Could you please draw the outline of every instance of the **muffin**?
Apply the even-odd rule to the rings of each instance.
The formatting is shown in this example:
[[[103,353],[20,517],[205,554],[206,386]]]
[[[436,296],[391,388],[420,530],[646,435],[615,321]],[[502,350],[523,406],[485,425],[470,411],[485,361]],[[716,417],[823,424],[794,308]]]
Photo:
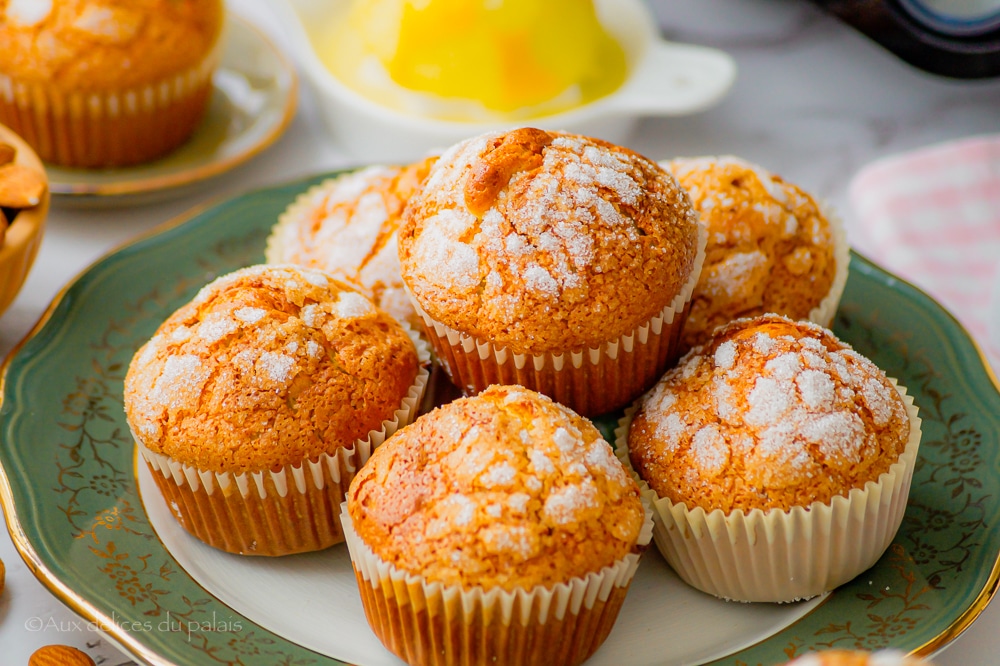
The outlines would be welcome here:
[[[806,654],[787,662],[786,666],[931,666],[931,662],[924,659],[906,654],[900,651],[888,649],[871,652],[862,650],[828,649]]]
[[[169,316],[132,359],[124,383],[124,405],[128,425],[172,513],[187,531],[216,548],[239,554],[272,556],[323,549],[343,540],[338,511],[353,475],[385,437],[412,420],[427,380],[428,347],[353,288],[319,271],[291,266],[260,265],[241,269],[210,282],[188,303]]]
[[[624,406],[654,383],[676,356],[676,345],[703,256],[704,232],[684,190],[657,164],[625,148],[587,137],[524,127],[506,132],[492,132],[455,144],[434,165],[420,190],[410,198],[398,237],[402,276],[442,363],[454,383],[471,395],[494,383],[517,384],[542,392],[586,415],[600,414]]]
[[[374,166],[333,177],[313,187],[296,199],[279,218],[268,239],[265,254],[267,263],[290,263],[322,270],[358,285],[378,306],[401,321],[406,321],[419,331],[423,323],[415,313],[400,276],[397,234],[406,202],[425,177],[435,157],[405,166]]]
[[[731,600],[785,602],[815,596],[837,587],[872,566],[891,543],[904,513],[920,437],[920,422],[910,396],[880,369],[821,326],[773,315],[737,320],[716,331],[708,343],[691,351],[625,414],[617,434],[619,455],[636,472],[655,507],[658,520],[654,536],[658,547],[683,580],[702,591]]]
[[[651,539],[652,517],[637,487],[592,423],[547,397],[522,387],[492,386],[476,396],[457,399],[421,417],[386,440],[353,480],[341,516],[367,620],[385,646],[410,664],[579,664],[594,652],[610,633],[643,551]]]
[[[56,2],[32,2],[28,0],[0,0],[0,120],[20,134],[46,162],[69,167],[101,168],[134,165],[165,155],[188,139],[204,115],[212,89],[212,77],[219,60],[225,13],[222,0],[60,0]]]
[[[685,351],[706,341],[716,327],[738,318],[773,313],[830,327],[848,276],[849,250],[842,222],[829,208],[819,204],[808,193],[759,166],[733,156],[676,159],[663,164],[686,189],[708,232],[706,257],[684,329],[682,347]]]

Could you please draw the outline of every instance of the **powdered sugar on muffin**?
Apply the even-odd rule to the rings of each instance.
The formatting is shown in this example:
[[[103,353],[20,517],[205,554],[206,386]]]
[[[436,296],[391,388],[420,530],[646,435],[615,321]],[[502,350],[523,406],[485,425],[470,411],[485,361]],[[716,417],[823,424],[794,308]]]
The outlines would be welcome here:
[[[269,263],[291,263],[322,270],[358,285],[376,304],[398,319],[419,328],[420,323],[405,291],[400,272],[397,244],[397,232],[406,202],[422,181],[435,157],[405,166],[374,166],[341,175],[315,186],[302,195],[281,215],[268,240],[265,257]]]
[[[586,137],[526,128],[504,133],[490,133],[460,143],[444,153],[408,207],[400,239],[403,276],[417,300],[430,316],[453,328],[519,352],[536,352],[592,347],[626,333],[654,316],[680,291],[692,272],[698,250],[698,220],[682,188],[656,164],[629,150]]]
[[[599,432],[582,417],[541,395],[519,387],[491,387],[474,398],[463,398],[435,410],[384,442],[353,481],[348,504],[357,534],[382,558],[400,569],[449,585],[499,587],[509,590],[552,584],[602,569],[633,551],[644,520],[638,489]]]
[[[787,662],[786,666],[931,666],[931,662],[919,657],[908,655],[900,650],[888,649],[872,651],[840,649],[826,649],[804,655]]]
[[[412,340],[394,320],[344,283],[338,283],[323,272],[291,266],[262,265],[241,269],[213,281],[165,321],[151,339],[135,354],[125,381],[126,409],[130,426],[146,448],[203,470],[236,473],[270,469],[329,453],[381,428],[383,420],[390,419],[416,378],[419,363]]]
[[[827,501],[876,479],[897,460],[908,440],[909,431],[906,410],[898,393],[879,368],[821,327],[772,315],[736,321],[717,333],[710,343],[691,352],[641,400],[630,430],[629,453],[633,466],[659,495],[688,506],[722,510],[781,509]]]
[[[733,156],[674,159],[663,163],[686,189],[709,232],[705,263],[693,297],[691,311],[682,337],[685,349],[706,341],[714,328],[734,319],[771,312],[797,319],[810,319],[827,327],[847,277],[847,242],[838,219],[828,214],[808,193],[758,165]],[[825,298],[834,302],[824,305]]]

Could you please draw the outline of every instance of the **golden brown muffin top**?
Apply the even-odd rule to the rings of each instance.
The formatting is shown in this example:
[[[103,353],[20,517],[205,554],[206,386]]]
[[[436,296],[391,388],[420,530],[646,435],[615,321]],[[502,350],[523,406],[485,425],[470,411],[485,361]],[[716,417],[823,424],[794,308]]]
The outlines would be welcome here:
[[[754,164],[733,156],[676,159],[664,164],[687,191],[709,233],[705,260],[682,337],[683,348],[687,349],[705,342],[716,327],[738,318],[776,312],[795,319],[808,319],[811,310],[820,304],[833,286],[836,270],[831,224],[812,197],[798,187]]]
[[[193,67],[201,61],[218,40],[224,21],[224,8],[222,0],[0,0],[0,71],[17,79],[40,83],[47,82],[65,89],[87,91],[121,90],[156,82]]]
[[[685,193],[662,167],[635,152],[600,140],[564,133],[525,128],[502,133],[489,133],[461,142],[444,153],[406,209],[399,239],[403,278],[420,305],[438,322],[519,353],[560,352],[594,347],[632,331],[666,307],[692,275],[698,249],[698,221]]]
[[[592,423],[535,391],[516,386],[492,386],[475,397],[458,399],[422,416],[381,444],[352,482],[347,500],[351,518],[358,535],[379,557],[406,572],[423,576],[430,582],[471,587],[514,589],[547,586],[598,571],[634,551],[645,515],[637,486]]]
[[[931,666],[931,662],[921,658],[908,655],[903,652],[895,650],[880,650],[872,652],[861,650],[835,649],[829,649],[803,655],[788,662],[786,666]]]
[[[125,381],[124,397],[127,420],[135,436],[146,448],[202,470],[238,473],[279,468],[350,446],[393,417],[415,379],[419,363],[413,343],[397,322],[354,289],[318,271],[290,266],[263,265],[245,268],[219,278],[204,287],[194,299],[169,316],[152,337],[133,357]]]
[[[661,496],[692,509],[698,505],[708,511],[788,509],[817,501],[825,503],[879,478],[900,456],[908,442],[909,420],[899,393],[879,368],[820,326],[771,314],[755,318],[740,319],[719,330],[706,345],[692,350],[640,400],[628,436],[629,457],[635,471]]]
[[[400,273],[397,234],[406,202],[426,176],[436,156],[407,166],[374,166],[341,175],[311,188],[300,197],[281,215],[268,240],[266,258],[269,263],[291,263],[322,270],[358,285],[377,305],[401,321],[407,321],[418,329],[422,325],[406,293]]]

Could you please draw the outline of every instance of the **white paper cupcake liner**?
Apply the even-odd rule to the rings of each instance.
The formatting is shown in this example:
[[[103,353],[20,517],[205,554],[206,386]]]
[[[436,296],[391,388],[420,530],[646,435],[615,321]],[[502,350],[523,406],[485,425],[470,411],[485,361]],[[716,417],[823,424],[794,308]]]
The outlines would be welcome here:
[[[422,576],[410,574],[379,558],[354,530],[346,502],[341,506],[341,520],[367,619],[375,634],[389,650],[410,664],[522,665],[539,664],[579,664],[596,651],[610,633],[640,561],[640,552],[633,552],[601,570],[548,587],[514,590],[471,588],[426,581]],[[644,498],[645,519],[636,545],[641,551],[651,541],[653,529],[653,513]]]
[[[910,425],[909,439],[901,456],[879,478],[834,499],[828,504],[816,502],[807,507],[795,507],[788,511],[779,510],[724,513],[721,509],[709,513],[699,507],[692,510],[657,495],[633,470],[628,455],[628,432],[636,406],[629,408],[616,429],[616,452],[653,506],[656,519],[654,537],[657,547],[677,574],[691,586],[720,598],[749,602],[788,602],[814,597],[845,583],[874,565],[893,541],[904,515],[921,436],[921,420],[912,399],[894,378],[889,378],[904,401]]]
[[[850,255],[850,248],[846,233],[846,228],[843,220],[832,206],[827,201],[817,201],[823,215],[828,221],[833,241],[833,252],[835,264],[835,275],[829,291],[819,304],[808,313],[808,320],[824,327],[830,328],[839,305],[845,288],[849,273]]]
[[[270,263],[296,263],[289,255],[298,235],[297,227],[303,215],[307,215],[316,210],[323,196],[348,174],[343,174],[324,180],[312,186],[297,196],[291,204],[279,215],[266,240],[265,247],[265,262]]]
[[[491,342],[459,331],[436,320],[423,309],[411,293],[411,300],[435,349],[437,357],[454,384],[467,395],[477,394],[492,384],[520,385],[540,392],[586,416],[594,416],[620,408],[629,403],[659,379],[663,372],[679,355],[679,342],[690,301],[704,262],[708,231],[699,223],[696,259],[690,277],[672,301],[657,314],[628,333],[590,349],[560,353],[529,354],[512,352]]]
[[[383,421],[380,428],[331,453],[323,453],[316,459],[287,464],[279,469],[235,474],[228,472],[217,473],[180,462],[166,455],[149,450],[133,432],[133,437],[172,513],[190,533],[216,548],[241,554],[281,555],[322,549],[344,540],[339,521],[339,507],[357,470],[367,461],[373,450],[399,429],[411,423],[418,414],[429,379],[430,346],[408,327],[403,325],[416,346],[419,365],[416,378],[392,418]]]

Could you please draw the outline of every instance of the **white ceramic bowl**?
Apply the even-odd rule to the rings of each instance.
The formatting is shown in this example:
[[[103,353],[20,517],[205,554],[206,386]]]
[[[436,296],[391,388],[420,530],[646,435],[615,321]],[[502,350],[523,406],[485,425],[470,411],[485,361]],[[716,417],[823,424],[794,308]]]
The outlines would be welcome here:
[[[625,83],[614,93],[565,112],[524,120],[491,123],[446,121],[406,114],[373,102],[340,82],[323,64],[316,53],[305,25],[326,25],[344,0],[278,0],[272,4],[298,65],[315,90],[329,128],[339,145],[355,156],[366,161],[401,161],[417,159],[432,151],[486,131],[526,125],[568,131],[623,143],[641,116],[680,115],[700,111],[719,101],[732,85],[737,70],[730,56],[716,49],[662,41],[654,20],[642,0],[594,0],[603,24],[625,47],[629,70]]]

